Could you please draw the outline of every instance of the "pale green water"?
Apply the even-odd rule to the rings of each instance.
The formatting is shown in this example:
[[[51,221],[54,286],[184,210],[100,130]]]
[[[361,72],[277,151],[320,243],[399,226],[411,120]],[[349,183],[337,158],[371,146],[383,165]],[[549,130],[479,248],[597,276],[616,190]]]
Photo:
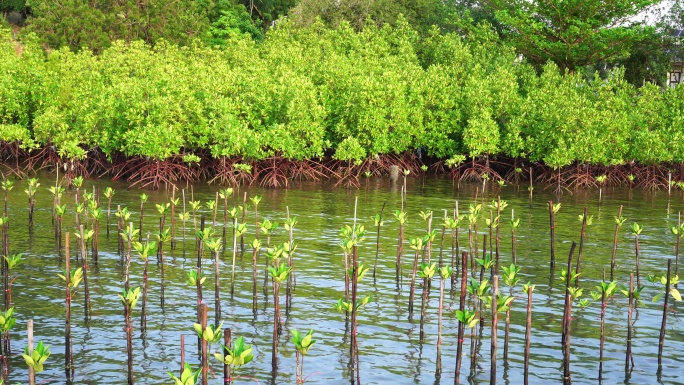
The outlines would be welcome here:
[[[280,342],[280,360],[277,373],[271,372],[272,294],[265,303],[262,289],[263,265],[259,270],[259,312],[252,314],[251,252],[239,259],[235,298],[230,299],[230,252],[222,259],[222,295],[225,326],[254,345],[256,358],[239,373],[267,383],[294,383],[294,353],[288,330],[314,328],[316,343],[306,358],[307,385],[348,383],[348,350],[343,316],[334,312],[333,305],[344,293],[344,267],[338,236],[339,228],[353,221],[354,198],[358,196],[358,218],[370,230],[359,251],[360,260],[371,264],[375,254],[375,232],[371,218],[386,203],[377,283],[369,275],[359,286],[359,295],[372,294],[375,300],[358,316],[362,384],[453,384],[455,362],[457,322],[449,310],[458,307],[458,291],[446,301],[441,375],[436,375],[437,289],[432,292],[423,344],[418,340],[419,313],[408,321],[408,280],[399,292],[394,280],[397,228],[392,212],[401,207],[399,189],[385,180],[374,180],[357,190],[334,189],[328,184],[303,184],[289,190],[244,189],[231,200],[231,205],[241,204],[242,192],[263,197],[259,210],[260,217],[280,222],[271,242],[283,242],[288,238],[282,226],[287,206],[299,222],[293,234],[298,247],[295,257],[297,287]],[[530,383],[561,383],[562,373],[560,335],[563,295],[559,274],[572,241],[579,241],[580,222],[577,217],[586,205],[594,219],[583,251],[581,284],[587,298],[610,261],[614,223],[619,205],[624,205],[623,215],[629,219],[621,229],[616,279],[626,285],[634,262],[634,245],[629,226],[634,220],[643,225],[641,269],[643,285],[647,274],[664,273],[667,258],[673,256],[674,237],[668,227],[677,222],[677,212],[684,209],[682,193],[606,190],[600,204],[597,191],[580,190],[561,197],[562,207],[557,217],[557,266],[552,280],[549,273],[548,200],[557,198],[537,186],[531,205],[526,187],[506,186],[499,193],[509,204],[502,217],[501,263],[510,263],[511,240],[509,223],[512,208],[522,223],[517,231],[518,260],[524,280],[537,284],[534,296],[531,371]],[[50,174],[41,179],[34,230],[27,232],[26,181],[17,181],[10,197],[10,251],[25,253],[25,262],[15,271],[14,296],[18,322],[12,333],[13,356],[9,383],[26,382],[26,369],[19,352],[25,345],[26,320],[34,318],[36,338],[52,346],[52,353],[37,383],[63,383],[64,289],[56,274],[61,267],[51,224],[52,196],[47,190]],[[172,254],[167,247],[166,298],[165,312],[160,308],[159,273],[156,264],[150,263],[150,287],[146,338],[139,337],[139,307],[134,311],[136,382],[140,384],[171,384],[167,371],[179,371],[179,335],[186,334],[186,359],[196,367],[196,339],[193,333],[195,290],[186,284],[186,270],[195,267],[194,238],[188,238],[185,257],[179,231],[177,247]],[[107,240],[102,219],[99,266],[91,268],[92,320],[84,324],[81,293],[77,296],[72,310],[76,375],[75,384],[125,384],[126,366],[123,308],[117,296],[123,286],[122,269],[116,249],[115,224]],[[605,348],[604,383],[655,383],[657,345],[663,303],[650,303],[657,289],[650,284],[643,293],[644,303],[635,315],[633,352],[636,366],[630,381],[625,381],[624,366],[627,299],[619,294],[609,304],[606,315],[607,339]],[[452,211],[457,199],[463,213],[474,200],[476,186],[464,186],[457,192],[447,180],[409,180],[406,237],[423,235],[427,226],[418,215],[421,210],[433,210],[439,239],[444,208]],[[586,310],[573,310],[572,367],[574,383],[597,383],[600,303],[593,302]],[[509,363],[503,364],[503,318],[499,323],[498,383],[522,384],[526,300],[521,297],[513,302]],[[681,370],[682,324],[675,304],[669,318],[662,383],[684,383]],[[128,205],[137,227],[141,192],[109,181],[85,181],[84,189],[115,187],[114,205]],[[479,384],[489,382],[489,346],[490,324],[487,320],[478,368],[471,379]],[[167,192],[146,192],[150,197],[146,206],[144,232],[158,228],[158,217],[153,204],[168,201]],[[203,202],[202,212],[210,216],[203,203],[213,198],[218,187],[196,186],[194,198]],[[208,257],[204,298],[213,309],[213,277]],[[132,286],[141,285],[142,263],[133,257]],[[68,228],[73,225],[73,191],[68,191],[61,200],[68,203]],[[254,237],[254,210],[248,205],[248,241]],[[412,255],[406,241],[403,274],[410,274]],[[469,374],[469,342],[466,338],[462,382]],[[220,365],[211,363],[216,375],[209,383],[222,384]],[[497,190],[486,191],[485,203],[495,199]],[[467,231],[461,231],[461,245],[467,245]],[[486,231],[484,219],[480,220],[481,235]],[[100,198],[106,210],[106,198]],[[188,236],[193,232],[190,221]]]

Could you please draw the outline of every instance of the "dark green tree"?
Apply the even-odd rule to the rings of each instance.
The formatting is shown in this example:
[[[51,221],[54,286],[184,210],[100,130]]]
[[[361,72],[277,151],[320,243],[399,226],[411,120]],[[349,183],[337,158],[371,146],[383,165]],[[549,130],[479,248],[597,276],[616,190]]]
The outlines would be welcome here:
[[[494,12],[497,20],[505,26],[504,34],[512,45],[530,61],[537,64],[543,64],[550,60],[556,63],[561,71],[571,71],[584,66],[628,57],[634,45],[649,38],[656,30],[645,25],[635,17],[661,1],[657,0],[484,0],[485,4]]]

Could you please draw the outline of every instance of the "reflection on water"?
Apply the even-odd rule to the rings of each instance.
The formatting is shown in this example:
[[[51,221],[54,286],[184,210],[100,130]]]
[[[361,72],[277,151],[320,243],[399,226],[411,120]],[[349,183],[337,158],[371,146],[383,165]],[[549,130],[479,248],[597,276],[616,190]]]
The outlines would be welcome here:
[[[557,264],[554,271],[549,269],[549,200],[558,200],[539,187],[530,203],[527,187],[507,186],[476,193],[477,186],[463,185],[456,191],[450,181],[409,179],[403,262],[403,285],[397,287],[395,276],[398,225],[392,213],[401,208],[400,191],[386,180],[372,179],[358,190],[333,189],[328,184],[304,184],[288,190],[243,189],[230,199],[230,206],[242,204],[242,192],[263,197],[258,214],[280,224],[271,237],[272,245],[288,239],[282,225],[288,209],[299,221],[294,231],[296,286],[281,336],[277,369],[271,366],[273,298],[258,287],[258,312],[252,313],[252,250],[238,256],[235,296],[229,296],[232,241],[220,262],[223,318],[235,337],[242,336],[254,347],[255,361],[240,369],[241,383],[294,383],[295,357],[289,331],[315,329],[316,343],[305,358],[306,384],[348,384],[348,339],[344,317],[334,311],[333,304],[344,295],[344,265],[338,232],[343,225],[353,223],[354,200],[358,196],[358,219],[369,231],[359,250],[359,260],[371,265],[375,257],[375,231],[372,218],[386,202],[376,283],[370,273],[359,285],[359,295],[373,295],[373,302],[359,314],[360,377],[363,384],[452,384],[455,367],[457,323],[452,313],[458,306],[458,293],[447,283],[442,346],[437,347],[438,290],[432,290],[427,310],[424,342],[419,340],[419,313],[411,319],[407,310],[413,254],[407,239],[424,234],[428,225],[419,217],[419,211],[434,210],[433,228],[438,229],[433,258],[438,254],[444,210],[453,210],[458,199],[462,214],[475,199],[488,203],[499,195],[510,204],[501,216],[501,264],[511,263],[511,209],[522,222],[516,231],[517,258],[523,280],[538,285],[534,293],[530,383],[560,383],[562,374],[561,328],[563,288],[558,277],[572,241],[579,241],[580,222],[577,218],[585,206],[593,217],[583,249],[581,283],[587,298],[610,265],[615,217],[621,204],[627,221],[620,231],[616,275],[619,285],[625,285],[634,266],[634,240],[628,227],[635,221],[645,227],[640,237],[642,283],[647,274],[663,274],[675,240],[669,229],[684,206],[682,193],[653,192],[604,189],[602,202],[598,202],[598,191],[578,191],[561,196],[562,207],[556,216]],[[25,345],[26,320],[34,318],[36,339],[51,345],[53,353],[37,383],[64,383],[64,290],[57,274],[63,265],[57,253],[51,222],[52,196],[45,187],[39,190],[34,229],[28,232],[25,181],[19,181],[10,194],[10,251],[24,253],[26,259],[16,270],[13,295],[18,321],[13,332],[13,354],[9,383],[25,382],[27,370],[19,353]],[[193,220],[187,223],[188,238],[184,243],[178,230],[176,250],[165,252],[166,271],[165,306],[161,308],[159,267],[151,259],[149,288],[147,332],[142,336],[139,329],[139,304],[133,315],[136,383],[143,384],[171,383],[167,371],[180,371],[180,334],[186,334],[186,360],[197,367],[196,340],[192,328],[195,318],[195,289],[186,283],[186,271],[196,266]],[[120,384],[125,382],[126,350],[122,306],[117,295],[123,286],[123,270],[117,250],[113,217],[110,238],[105,237],[105,216],[101,221],[99,265],[90,267],[92,318],[85,324],[82,287],[74,299],[72,322],[77,384]],[[663,305],[650,302],[658,287],[649,285],[642,294],[643,302],[634,314],[633,345],[635,368],[625,381],[634,384],[652,383],[657,369],[657,345]],[[574,384],[598,382],[599,313],[601,303],[594,302],[585,309],[573,308],[572,335],[572,368]],[[627,299],[618,293],[606,309],[606,336],[603,383],[625,382],[624,365]],[[518,286],[512,306],[509,360],[502,360],[504,317],[499,322],[498,383],[522,384],[526,300]],[[682,383],[681,364],[682,323],[673,304],[668,326],[662,383]],[[469,371],[470,332],[467,328],[461,382],[488,383],[490,320],[485,323],[475,370]],[[137,226],[141,192],[109,181],[85,181],[84,189],[111,187],[117,189],[111,206],[129,206],[132,221]],[[169,192],[148,192],[143,233],[157,229],[159,218],[153,204],[168,201]],[[207,252],[204,300],[213,308],[213,262]],[[197,186],[193,198],[203,202],[200,213],[212,218],[204,203],[214,197],[218,187]],[[68,191],[61,200],[69,207],[64,231],[73,231],[74,191]],[[142,261],[134,256],[130,279],[134,287],[142,284]],[[255,234],[253,206],[249,203],[247,215],[248,233],[244,241],[248,246]],[[213,361],[210,383],[222,384],[222,368]],[[258,283],[263,285],[264,253],[259,256]],[[447,232],[445,259],[451,261],[450,239]],[[460,231],[460,245],[467,246],[467,231]],[[487,230],[483,219],[479,223],[480,241]],[[420,285],[416,291],[416,304],[420,306]],[[45,175],[43,186],[51,184]]]

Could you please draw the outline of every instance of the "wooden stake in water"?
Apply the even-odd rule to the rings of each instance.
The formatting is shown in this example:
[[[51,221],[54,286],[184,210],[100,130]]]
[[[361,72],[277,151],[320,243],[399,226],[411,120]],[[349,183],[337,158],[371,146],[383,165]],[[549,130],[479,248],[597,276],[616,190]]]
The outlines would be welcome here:
[[[627,337],[626,341],[627,345],[626,349],[625,366],[625,372],[631,372],[634,366],[634,360],[632,354],[632,317],[634,302],[634,278],[633,274],[630,274],[629,294],[628,292],[629,299],[627,323]]]
[[[208,385],[208,372],[209,368],[208,361],[208,341],[203,338],[201,340],[201,363],[202,367],[201,380],[202,385]],[[201,322],[200,322],[203,332],[207,327],[207,305],[201,305]]]
[[[524,367],[524,384],[528,385],[529,371],[530,350],[531,334],[532,312],[532,300],[534,285],[529,285],[527,288],[528,299],[527,306],[526,329],[525,338]]]
[[[70,269],[70,249],[69,245],[70,233],[65,233],[65,282],[66,288],[65,309],[66,307],[65,316],[65,370],[67,383],[72,380],[74,368],[73,365],[73,354],[71,330],[71,297],[72,295],[70,285],[70,280],[71,276]]]
[[[88,278],[88,272],[87,253],[85,243],[84,227],[81,225],[79,226],[80,240],[80,244],[81,254],[84,289],[85,294],[84,296],[85,304],[84,309],[85,321],[87,322],[90,318],[90,296]]]
[[[224,358],[228,356],[231,343],[231,329],[227,327],[224,331],[224,343],[223,350]],[[224,361],[223,375],[224,379],[224,384],[232,384],[233,382],[231,376],[231,366]]]
[[[616,225],[614,235],[612,254],[611,259],[610,280],[612,281],[614,278],[614,271],[616,263],[616,258],[618,241],[619,231],[620,227],[624,221],[622,214],[623,206],[621,205],[618,212],[618,216],[615,219]]]
[[[467,274],[468,276],[467,261],[468,257],[466,252],[463,252],[461,258],[461,286],[459,302],[459,310],[464,313],[467,288]],[[455,384],[459,384],[461,366],[463,350],[464,331],[465,327],[464,323],[459,321],[458,326],[457,349],[455,379]]]
[[[579,287],[579,281],[580,267],[583,248],[584,240],[586,236],[586,232],[587,220],[588,211],[586,207],[584,209],[582,222],[581,229],[581,233],[579,246],[576,266],[576,270],[575,287]],[[570,274],[570,271],[567,272]]]
[[[386,202],[384,202],[377,222],[376,244],[375,263],[374,261],[373,276],[374,282],[375,284],[376,277],[377,263],[378,263],[380,243],[380,233],[381,227],[383,223],[383,215],[386,204]],[[441,254],[440,257],[441,259]],[[440,264],[441,266],[441,261]]]
[[[564,312],[562,322],[562,342],[563,350],[565,353],[566,337],[566,331],[569,327],[569,320],[570,316],[566,313],[568,310],[568,299],[569,287],[571,283],[572,267],[572,262],[574,253],[577,243],[573,242],[570,250],[568,258],[567,271],[568,273],[565,284],[565,295]],[[571,296],[569,300],[572,300]]]
[[[180,374],[182,375],[185,365],[185,339],[183,334],[181,334],[180,339]]]
[[[34,348],[34,334],[33,330],[34,328],[32,319],[29,319],[27,323],[27,337],[28,353],[33,352]],[[35,373],[34,368],[29,366],[28,370],[29,372],[29,385],[35,385]]]
[[[666,325],[668,308],[668,304],[671,284],[670,285],[671,269],[672,260],[668,258],[668,264],[664,296],[664,303],[663,307],[661,327],[660,332],[658,350],[658,371],[661,372],[662,370],[662,354],[664,346],[665,337],[666,331]]]
[[[496,384],[496,371],[498,343],[498,293],[498,275],[493,276],[492,297],[492,321],[491,344],[491,352],[490,375],[490,385]]]
[[[550,264],[552,268],[555,266],[555,215],[553,207],[553,200],[548,202],[549,207],[550,225],[550,246],[551,260]]]

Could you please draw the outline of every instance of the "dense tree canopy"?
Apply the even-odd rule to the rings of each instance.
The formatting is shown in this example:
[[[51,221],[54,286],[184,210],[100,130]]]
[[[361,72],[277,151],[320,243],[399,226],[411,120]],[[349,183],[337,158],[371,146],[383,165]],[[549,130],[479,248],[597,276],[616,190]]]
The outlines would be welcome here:
[[[631,49],[635,44],[646,39],[653,33],[653,29],[642,25],[634,17],[660,1],[658,0],[483,0],[495,13],[496,17],[505,27],[505,35],[516,48],[529,59],[539,64],[543,64],[550,60],[554,62],[563,70],[573,71],[582,66],[628,57]]]

